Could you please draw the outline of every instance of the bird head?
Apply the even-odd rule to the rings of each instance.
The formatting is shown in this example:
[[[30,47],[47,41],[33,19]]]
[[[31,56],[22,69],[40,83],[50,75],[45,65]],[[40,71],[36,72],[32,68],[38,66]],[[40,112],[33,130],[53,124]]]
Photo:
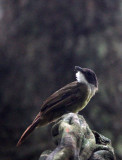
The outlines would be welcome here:
[[[95,88],[98,88],[98,84],[97,77],[93,70],[86,68],[82,68],[78,66],[75,66],[76,78],[79,83],[84,83],[93,85]]]

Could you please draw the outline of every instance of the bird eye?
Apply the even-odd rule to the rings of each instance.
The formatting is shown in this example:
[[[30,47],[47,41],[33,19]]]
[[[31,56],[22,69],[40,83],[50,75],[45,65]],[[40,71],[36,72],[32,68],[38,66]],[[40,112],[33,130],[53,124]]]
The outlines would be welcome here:
[[[88,74],[86,75],[91,76],[91,73],[89,72],[86,73]]]
[[[94,84],[96,87],[97,83],[96,85],[97,81],[96,83],[96,77],[94,73],[89,71],[87,71],[86,74],[86,79],[87,79],[89,83]]]
[[[94,75],[89,72],[85,73],[88,75],[86,76],[92,77]]]

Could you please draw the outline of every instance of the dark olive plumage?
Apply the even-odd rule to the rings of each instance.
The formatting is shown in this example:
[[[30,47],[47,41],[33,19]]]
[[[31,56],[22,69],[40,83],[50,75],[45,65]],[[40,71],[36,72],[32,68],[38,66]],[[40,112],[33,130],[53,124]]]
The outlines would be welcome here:
[[[88,83],[84,83],[84,82],[79,83],[78,81],[75,81],[69,84],[68,84],[54,93],[49,97],[45,100],[41,107],[41,109],[32,123],[25,131],[18,142],[18,147],[25,139],[36,127],[45,125],[54,121],[59,118],[64,114],[68,112],[72,112],[74,113],[78,112],[84,108],[90,100],[93,95],[92,92],[93,86],[91,89],[90,87],[89,82],[90,83],[96,88],[97,84],[97,79],[95,79],[94,74],[94,72],[88,69],[77,67],[75,67],[76,70],[82,72],[85,76],[88,82]]]

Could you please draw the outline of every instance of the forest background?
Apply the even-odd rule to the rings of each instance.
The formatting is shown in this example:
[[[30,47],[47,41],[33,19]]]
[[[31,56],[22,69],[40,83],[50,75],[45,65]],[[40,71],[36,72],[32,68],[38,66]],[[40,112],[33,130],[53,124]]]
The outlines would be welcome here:
[[[52,124],[37,130],[25,142],[20,148],[16,148],[16,144],[22,133],[40,110],[40,107],[43,101],[51,94],[58,89],[75,80],[74,66],[78,65],[82,67],[87,67],[92,69],[97,73],[99,84],[99,91],[84,110],[80,112],[85,118],[91,129],[94,129],[110,139],[115,150],[118,160],[122,159],[122,145],[121,141],[122,137],[122,105],[120,93],[122,92],[122,87],[120,74],[120,70],[122,63],[122,47],[121,43],[122,37],[122,0],[115,0],[64,0],[1,0],[0,3],[0,125],[0,159],[5,160],[37,160],[42,151],[54,147],[51,137],[51,128]]]

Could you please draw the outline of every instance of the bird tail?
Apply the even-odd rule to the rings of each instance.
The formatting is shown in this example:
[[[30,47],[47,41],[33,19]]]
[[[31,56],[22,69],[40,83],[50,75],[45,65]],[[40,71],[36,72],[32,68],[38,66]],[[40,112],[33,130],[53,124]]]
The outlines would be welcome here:
[[[31,133],[38,125],[40,121],[40,117],[39,117],[35,119],[32,123],[25,131],[20,138],[17,144],[17,147],[21,145],[24,141]]]

